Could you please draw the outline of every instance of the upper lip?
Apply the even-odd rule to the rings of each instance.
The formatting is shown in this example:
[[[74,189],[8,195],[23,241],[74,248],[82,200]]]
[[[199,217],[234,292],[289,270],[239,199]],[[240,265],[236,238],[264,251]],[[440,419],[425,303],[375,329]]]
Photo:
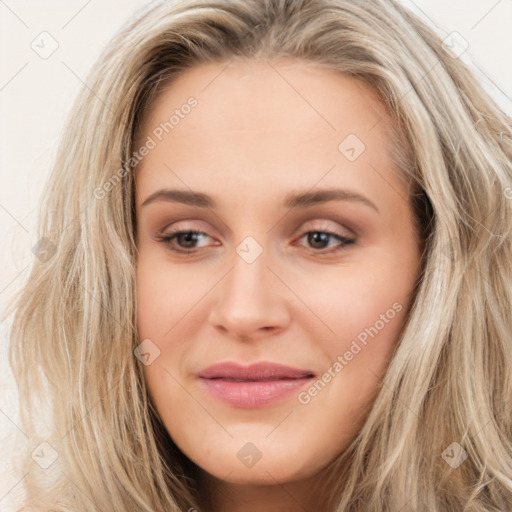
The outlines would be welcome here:
[[[234,362],[223,362],[204,369],[198,373],[199,378],[213,379],[251,380],[253,381],[266,380],[293,379],[309,377],[313,377],[314,373],[309,370],[304,370],[270,362],[261,362],[253,364],[249,366],[244,366]]]

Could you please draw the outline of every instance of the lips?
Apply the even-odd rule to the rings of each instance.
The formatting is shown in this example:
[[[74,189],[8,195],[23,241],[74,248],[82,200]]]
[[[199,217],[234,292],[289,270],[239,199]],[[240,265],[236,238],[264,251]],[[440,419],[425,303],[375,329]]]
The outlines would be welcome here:
[[[258,363],[248,366],[243,366],[233,362],[226,362],[211,366],[199,372],[198,377],[208,379],[217,379],[237,381],[265,381],[289,379],[300,379],[314,376],[313,372],[309,370],[304,370],[270,362],[264,362]]]
[[[297,393],[315,377],[313,372],[269,362],[261,362],[246,367],[233,362],[226,362],[206,368],[198,373],[199,381],[204,389],[211,396],[232,407],[243,408],[258,408],[290,398],[293,393]]]

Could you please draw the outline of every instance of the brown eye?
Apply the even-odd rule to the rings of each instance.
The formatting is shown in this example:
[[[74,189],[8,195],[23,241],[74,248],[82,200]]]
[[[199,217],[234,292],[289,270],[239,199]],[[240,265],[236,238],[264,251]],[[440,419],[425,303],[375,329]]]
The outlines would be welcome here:
[[[302,235],[301,239],[307,236],[307,242],[310,247],[314,252],[323,251],[329,246],[329,241],[334,238],[338,240],[342,245],[338,244],[338,247],[335,247],[334,251],[326,251],[329,252],[334,252],[345,249],[345,247],[354,243],[356,239],[351,239],[344,236],[340,234],[328,231],[308,231]]]
[[[166,234],[159,234],[155,236],[155,240],[164,244],[169,250],[179,253],[193,253],[205,246],[197,246],[202,237],[211,238],[204,232],[198,230],[190,229],[188,230],[176,230]],[[306,238],[310,251],[317,253],[326,253],[337,252],[343,250],[348,246],[355,243],[355,239],[347,238],[339,233],[328,231],[312,230],[304,233],[300,239]],[[332,250],[332,244],[329,248],[331,240],[337,240],[338,244]]]
[[[197,230],[178,230],[164,235],[160,234],[155,236],[156,240],[166,245],[172,251],[185,253],[188,252],[193,252],[198,248],[194,245],[199,241],[201,235],[208,237],[207,233]]]

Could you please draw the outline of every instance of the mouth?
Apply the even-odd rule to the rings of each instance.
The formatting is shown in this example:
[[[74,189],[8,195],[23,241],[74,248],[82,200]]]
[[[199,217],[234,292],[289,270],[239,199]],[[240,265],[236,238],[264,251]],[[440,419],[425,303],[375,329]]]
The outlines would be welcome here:
[[[236,363],[228,362],[212,366],[200,372],[198,376],[200,381],[208,393],[225,404],[235,407],[244,408],[256,408],[283,400],[299,390],[314,379],[315,375],[312,371],[295,368],[273,363],[262,362],[245,367]]]

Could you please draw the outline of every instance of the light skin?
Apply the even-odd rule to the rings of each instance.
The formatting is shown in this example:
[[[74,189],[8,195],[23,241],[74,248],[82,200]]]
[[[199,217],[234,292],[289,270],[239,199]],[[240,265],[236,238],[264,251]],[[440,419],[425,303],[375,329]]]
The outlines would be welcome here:
[[[181,451],[200,468],[203,486],[209,490],[202,510],[214,512],[272,512],[316,510],[322,500],[317,488],[323,468],[341,454],[355,438],[375,398],[404,323],[412,291],[420,270],[421,243],[413,227],[413,214],[408,195],[389,156],[389,142],[382,118],[385,113],[372,89],[358,80],[301,61],[287,60],[272,62],[255,61],[201,64],[189,70],[163,91],[142,119],[136,149],[151,135],[158,143],[139,163],[136,173],[138,331],[140,340],[150,339],[161,353],[144,370],[150,395],[167,430]],[[235,361],[247,365],[257,361],[270,361],[313,371],[318,377],[330,369],[335,376],[307,403],[301,403],[296,393],[276,403],[253,409],[225,405],[202,388],[195,373],[222,361]],[[350,189],[374,204],[346,199],[290,208],[282,204],[291,193],[315,192],[321,189]],[[196,206],[161,200],[142,204],[159,189],[174,189],[210,195],[217,208]],[[192,95],[199,103],[159,141],[151,133]],[[352,162],[338,145],[352,133],[367,147]],[[263,251],[251,264],[238,254],[237,247],[250,235]],[[236,453],[250,441],[263,455],[251,468],[243,463]],[[373,325],[377,331],[349,361],[345,355],[359,335]],[[203,234],[177,237],[167,244],[155,238],[176,228],[182,231],[199,230]],[[336,373],[332,366],[342,355],[344,368]],[[345,245],[336,235],[355,241]]]

